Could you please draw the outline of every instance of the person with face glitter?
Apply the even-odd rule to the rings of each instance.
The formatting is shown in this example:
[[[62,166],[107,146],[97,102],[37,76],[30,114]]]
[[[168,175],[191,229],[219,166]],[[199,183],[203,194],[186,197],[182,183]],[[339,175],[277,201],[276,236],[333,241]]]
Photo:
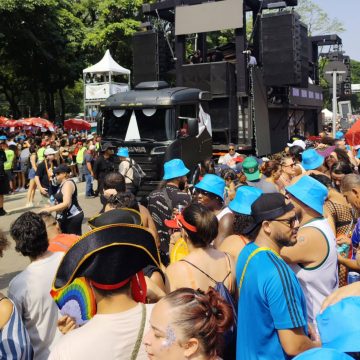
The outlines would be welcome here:
[[[149,360],[179,360],[192,359],[203,360],[218,359],[222,355],[223,339],[224,332],[229,329],[233,322],[233,314],[231,309],[228,305],[215,290],[211,288],[205,293],[201,291],[188,288],[181,288],[169,294],[157,303],[153,309],[150,320],[150,328],[144,338],[144,343]]]

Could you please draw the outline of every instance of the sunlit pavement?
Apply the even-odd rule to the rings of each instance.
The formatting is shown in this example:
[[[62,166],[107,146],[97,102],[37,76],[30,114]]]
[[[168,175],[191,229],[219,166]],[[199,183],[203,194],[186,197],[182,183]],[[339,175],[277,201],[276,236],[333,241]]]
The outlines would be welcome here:
[[[4,252],[4,257],[0,259],[0,291],[6,291],[6,290],[11,279],[18,273],[24,269],[29,262],[28,259],[17,253],[14,248],[14,242],[9,234],[9,230],[12,223],[17,217],[26,211],[32,211],[39,212],[43,209],[46,210],[44,200],[40,205],[38,203],[43,199],[37,190],[33,208],[29,208],[25,207],[26,203],[26,192],[10,195],[5,197],[4,209],[8,212],[8,215],[0,217],[0,228],[7,234],[11,244],[11,247]],[[89,230],[89,226],[87,224],[88,219],[97,214],[101,207],[99,197],[91,199],[85,198],[85,182],[77,184],[78,190],[78,196],[79,202],[84,211],[84,219],[82,227],[83,233]]]

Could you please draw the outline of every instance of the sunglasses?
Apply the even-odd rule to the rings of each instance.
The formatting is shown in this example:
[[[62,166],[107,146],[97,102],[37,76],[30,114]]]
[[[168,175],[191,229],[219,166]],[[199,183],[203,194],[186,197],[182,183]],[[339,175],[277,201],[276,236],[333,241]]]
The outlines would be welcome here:
[[[271,221],[282,222],[284,223],[291,228],[294,228],[296,224],[298,221],[297,215],[293,217],[288,219],[276,219]]]
[[[229,151],[234,151],[236,149],[234,148],[229,148]]]
[[[196,189],[195,192],[195,194],[199,195],[200,194],[207,197],[212,198],[216,197],[216,195],[210,192],[204,190]]]

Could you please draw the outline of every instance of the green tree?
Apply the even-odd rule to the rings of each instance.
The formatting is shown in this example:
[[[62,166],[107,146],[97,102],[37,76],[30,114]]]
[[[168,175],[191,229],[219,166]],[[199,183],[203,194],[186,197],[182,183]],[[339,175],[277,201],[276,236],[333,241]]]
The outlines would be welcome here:
[[[308,30],[310,35],[320,35],[327,34],[340,33],[345,31],[344,25],[337,19],[331,19],[325,11],[319,6],[310,0],[299,0],[299,4],[296,10],[301,16],[304,23],[308,25]]]

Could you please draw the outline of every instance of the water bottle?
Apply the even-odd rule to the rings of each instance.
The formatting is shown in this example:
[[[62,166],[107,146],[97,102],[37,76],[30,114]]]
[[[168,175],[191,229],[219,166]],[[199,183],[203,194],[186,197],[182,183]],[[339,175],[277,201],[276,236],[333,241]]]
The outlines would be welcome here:
[[[55,199],[53,195],[51,195],[50,198],[50,202],[53,206],[55,202]]]
[[[360,281],[360,274],[356,272],[349,272],[348,275],[348,284],[352,284],[352,283]]]

